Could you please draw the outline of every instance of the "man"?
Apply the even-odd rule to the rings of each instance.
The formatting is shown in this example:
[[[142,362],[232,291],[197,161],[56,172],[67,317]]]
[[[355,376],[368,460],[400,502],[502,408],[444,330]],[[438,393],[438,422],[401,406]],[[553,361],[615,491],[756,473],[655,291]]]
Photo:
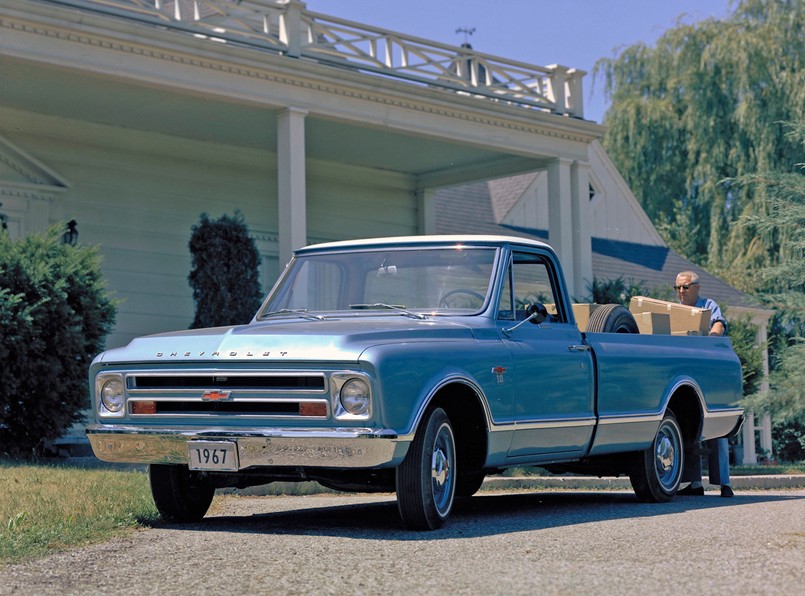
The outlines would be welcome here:
[[[703,309],[709,309],[711,312],[709,336],[720,336],[726,333],[727,325],[720,308],[716,302],[711,299],[699,296],[700,281],[698,275],[691,271],[683,271],[678,274],[674,288],[677,292],[679,302],[685,305]],[[726,438],[704,441],[705,448],[708,452],[709,480],[711,484],[717,484],[721,486],[721,497],[733,497],[734,493],[730,485],[729,470],[729,446]],[[691,481],[689,487],[679,490],[677,494],[685,496],[704,496],[702,481],[701,456],[697,453],[692,456],[683,476],[683,481]]]

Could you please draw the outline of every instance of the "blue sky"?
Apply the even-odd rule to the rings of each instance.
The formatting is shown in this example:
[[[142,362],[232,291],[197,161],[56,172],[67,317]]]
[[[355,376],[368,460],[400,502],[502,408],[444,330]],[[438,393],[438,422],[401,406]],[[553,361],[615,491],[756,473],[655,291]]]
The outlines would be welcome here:
[[[584,70],[589,73],[584,80],[585,118],[601,122],[606,106],[601,81],[593,86],[592,69],[598,59],[612,56],[617,48],[639,42],[651,45],[680,18],[689,23],[712,17],[723,19],[732,12],[732,0],[363,0],[306,0],[310,10],[444,43],[459,45],[464,41],[464,35],[455,31],[459,28],[476,28],[469,41],[476,50],[541,66],[559,64]]]

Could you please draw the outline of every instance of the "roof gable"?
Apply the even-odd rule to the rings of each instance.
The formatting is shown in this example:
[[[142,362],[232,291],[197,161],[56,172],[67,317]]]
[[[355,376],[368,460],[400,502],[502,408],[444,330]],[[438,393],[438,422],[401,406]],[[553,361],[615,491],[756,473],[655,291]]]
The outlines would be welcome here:
[[[0,193],[6,194],[15,189],[19,192],[27,190],[28,192],[51,193],[61,192],[69,188],[69,184],[54,171],[14,144],[4,136],[0,135]]]

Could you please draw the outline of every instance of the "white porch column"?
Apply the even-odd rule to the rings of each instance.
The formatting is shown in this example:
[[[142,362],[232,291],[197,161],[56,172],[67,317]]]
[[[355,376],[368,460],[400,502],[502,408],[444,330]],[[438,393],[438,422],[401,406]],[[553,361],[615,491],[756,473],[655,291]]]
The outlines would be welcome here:
[[[422,235],[433,234],[436,232],[436,218],[435,207],[433,198],[435,191],[427,189],[421,189],[416,191],[417,205],[417,223],[418,233]]]
[[[760,434],[759,441],[761,448],[767,452],[769,457],[774,457],[773,449],[772,436],[771,419],[769,414],[765,413],[761,418],[761,423],[759,428]],[[756,339],[757,345],[767,346],[768,336],[768,327],[769,317],[762,317],[760,316],[753,319],[753,323],[757,325],[757,334]],[[769,380],[769,369],[768,346],[763,351],[763,368],[764,378],[760,387],[761,392],[768,393],[770,389]]]
[[[757,463],[757,456],[755,446],[755,420],[754,413],[750,411],[745,413],[745,420],[741,430],[742,435],[743,453],[742,464],[753,464]]]
[[[586,295],[587,286],[592,284],[593,271],[592,264],[591,231],[589,197],[589,177],[590,165],[585,162],[574,162],[570,169],[570,177],[572,201],[571,209],[572,221],[573,270],[573,283],[577,299],[583,299]]]
[[[305,142],[305,118],[308,111],[290,107],[277,112],[277,160],[278,182],[278,215],[279,227],[278,232],[279,264],[281,271],[291,258],[294,249],[307,245],[306,220]]]
[[[570,295],[574,296],[577,292],[574,281],[573,226],[572,190],[571,183],[571,160],[559,158],[549,163],[547,169],[548,197],[548,221],[549,243],[557,253],[563,268],[566,273],[566,281]]]
[[[761,449],[763,449],[765,453],[769,458],[773,458],[772,447],[773,447],[772,443],[771,420],[769,413],[764,413],[761,417],[760,427],[759,425],[760,435],[759,440]]]

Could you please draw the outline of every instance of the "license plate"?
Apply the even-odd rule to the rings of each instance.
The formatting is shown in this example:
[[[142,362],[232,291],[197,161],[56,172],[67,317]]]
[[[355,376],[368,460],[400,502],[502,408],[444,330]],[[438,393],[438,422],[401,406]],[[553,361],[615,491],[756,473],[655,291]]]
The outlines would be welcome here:
[[[188,449],[188,459],[189,469],[197,470],[238,471],[238,461],[237,446],[235,442],[213,441],[188,441],[187,445]]]

